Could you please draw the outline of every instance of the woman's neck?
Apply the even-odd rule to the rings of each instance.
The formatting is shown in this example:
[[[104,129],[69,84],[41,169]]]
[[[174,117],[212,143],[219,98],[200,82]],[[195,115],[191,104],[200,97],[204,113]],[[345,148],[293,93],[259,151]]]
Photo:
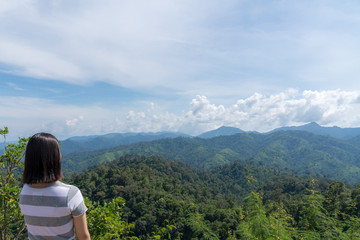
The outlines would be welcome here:
[[[47,186],[53,184],[60,181],[58,181],[57,179],[57,181],[49,183],[40,183],[30,184],[33,186],[38,186],[42,187],[43,186]]]

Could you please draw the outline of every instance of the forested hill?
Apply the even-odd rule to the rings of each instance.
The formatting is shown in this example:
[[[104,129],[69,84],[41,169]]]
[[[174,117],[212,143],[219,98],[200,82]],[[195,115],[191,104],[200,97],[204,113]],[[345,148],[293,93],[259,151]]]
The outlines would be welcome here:
[[[121,145],[125,145],[135,143],[137,142],[150,141],[166,138],[175,138],[180,136],[185,137],[189,137],[191,136],[182,133],[164,132],[158,132],[156,133],[114,133],[103,135],[98,135],[78,137],[72,137],[65,140],[61,141],[61,151],[64,155],[69,153],[76,152],[80,152],[104,149]]]
[[[208,139],[196,138],[185,138],[181,137],[172,139],[164,139],[148,142],[142,142],[129,145],[123,145],[113,148],[103,150],[80,153],[67,154],[63,158],[63,167],[65,171],[73,170],[80,171],[97,164],[116,159],[127,154],[138,154],[147,156],[158,155],[174,160],[180,161],[197,168],[203,169],[207,169],[222,165],[240,159],[275,167],[282,169],[291,169],[301,174],[319,174],[343,181],[354,183],[360,182],[360,146],[347,141],[300,131],[279,131],[267,135],[252,133],[243,133],[227,136],[221,136]]]
[[[341,128],[336,126],[330,127],[324,127],[314,122],[312,122],[301,126],[281,127],[273,130],[270,133],[277,131],[286,131],[291,130],[306,131],[314,134],[326,136],[329,136],[340,139],[350,139],[352,138],[360,135],[360,128]]]
[[[166,138],[187,137],[191,138],[193,136],[179,132],[148,132],[136,133],[130,132],[128,133],[113,133],[102,135],[79,136],[66,139],[61,141],[61,151],[63,155],[74,152],[90,151],[109,148],[112,147],[146,141],[152,141]],[[314,122],[300,126],[284,127],[278,128],[264,134],[268,134],[280,131],[304,131],[319,135],[328,136],[344,140],[355,141],[360,138],[360,128],[342,128],[334,126],[335,127],[323,127]],[[222,126],[222,127],[198,135],[199,138],[209,138],[232,135],[246,132],[238,128]],[[259,132],[251,131],[249,133],[257,133]],[[0,151],[2,146],[0,142]]]
[[[126,223],[134,226],[128,234],[124,232],[121,240],[133,235],[141,239],[292,239],[358,239],[359,235],[358,221],[360,198],[360,189],[351,188],[342,183],[323,178],[299,177],[292,173],[260,166],[249,165],[239,160],[210,170],[202,170],[191,168],[180,162],[173,161],[157,156],[150,157],[126,155],[114,161],[94,167],[83,173],[73,175],[70,181],[81,189],[84,196],[89,198],[94,202],[110,202],[113,198],[122,197],[125,201],[122,218]],[[94,219],[96,211],[90,210],[87,218]],[[153,234],[158,234],[158,238],[152,238]],[[105,215],[109,217],[110,212]]]

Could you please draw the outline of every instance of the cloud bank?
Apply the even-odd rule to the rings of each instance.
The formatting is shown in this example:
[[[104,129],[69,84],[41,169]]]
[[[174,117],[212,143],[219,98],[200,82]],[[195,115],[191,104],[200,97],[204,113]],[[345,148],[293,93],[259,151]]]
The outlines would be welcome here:
[[[359,32],[360,19],[358,15],[360,4],[355,1],[349,1],[345,4],[338,1],[237,1],[233,0],[221,1],[206,0],[158,1],[76,0],[50,1],[32,0],[17,0],[15,1],[2,1],[0,5],[0,71],[12,74],[44,79],[50,79],[75,84],[87,84],[98,81],[102,81],[128,88],[138,88],[153,89],[164,87],[191,97],[198,93],[210,97],[229,94],[247,96],[256,92],[275,93],[289,88],[306,89],[320,89],[325,84],[329,89],[355,90],[358,85],[356,80],[360,73],[357,63],[360,61]]]
[[[50,132],[62,139],[72,136],[83,135],[103,134],[113,132],[143,132],[178,131],[194,135],[223,126],[231,126],[240,128],[247,131],[253,131],[266,132],[278,127],[300,125],[315,121],[322,126],[360,127],[360,92],[335,90],[327,91],[299,91],[292,88],[286,91],[271,95],[256,93],[246,98],[239,99],[234,104],[227,106],[214,104],[205,96],[198,95],[190,101],[189,106],[179,114],[173,113],[151,102],[145,103],[138,107],[143,110],[132,110],[125,112],[121,109],[108,109],[97,106],[87,106],[83,107],[67,105],[60,105],[44,99],[15,97],[11,98],[1,98],[0,112],[7,112],[6,117],[2,120],[1,124],[9,127],[12,139],[21,136],[28,136],[40,131]]]

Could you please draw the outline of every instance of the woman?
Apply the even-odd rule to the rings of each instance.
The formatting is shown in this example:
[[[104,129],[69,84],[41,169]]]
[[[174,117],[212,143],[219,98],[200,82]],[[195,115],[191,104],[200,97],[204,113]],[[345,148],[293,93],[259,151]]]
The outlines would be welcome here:
[[[58,140],[52,135],[48,133],[38,133],[31,137],[27,145],[25,153],[25,165],[22,179],[24,186],[20,194],[20,206],[27,227],[29,239],[74,239],[76,235],[78,240],[87,240],[91,238],[87,227],[86,216],[86,207],[81,192],[77,187],[59,182],[62,178],[61,165],[61,155]]]

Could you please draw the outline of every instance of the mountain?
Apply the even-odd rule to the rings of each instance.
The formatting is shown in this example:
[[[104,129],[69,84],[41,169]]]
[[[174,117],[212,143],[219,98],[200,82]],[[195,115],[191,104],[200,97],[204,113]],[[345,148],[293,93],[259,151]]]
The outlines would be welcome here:
[[[360,146],[360,135],[356,136],[352,138],[347,140],[349,142],[357,146]]]
[[[350,140],[360,135],[360,128],[341,128],[336,126],[330,127],[325,127],[321,126],[315,122],[313,122],[300,126],[289,126],[277,128],[269,132],[265,133],[266,134],[273,133],[279,131],[304,131],[319,135],[328,136],[340,139]],[[241,133],[246,132],[238,128],[222,126],[220,128],[203,133],[197,136],[203,138],[210,138],[220,136],[224,136],[236,134]],[[354,139],[354,142],[360,142],[360,141]],[[250,133],[258,133],[256,132],[247,132]]]
[[[65,140],[61,141],[61,151],[63,155],[65,155],[74,152],[80,152],[96,150],[114,147],[120,145],[125,145],[135,143],[137,142],[150,141],[167,138],[175,138],[180,136],[185,137],[189,137],[191,136],[182,133],[166,132],[158,132],[156,133],[112,133],[104,135],[80,136],[72,137]]]
[[[259,149],[253,149],[258,145],[256,144],[263,136],[259,134],[239,134],[227,136],[222,136],[209,139],[180,137],[172,139],[162,139],[149,142],[140,142],[128,145],[123,145],[112,148],[86,152],[76,152],[63,156],[63,169],[76,169],[80,171],[90,166],[116,159],[121,156],[129,154],[137,154],[149,156],[154,155],[159,155],[167,158],[184,162],[194,167],[199,168],[206,169],[228,163],[237,159],[248,159]]]
[[[244,131],[238,128],[222,126],[223,127],[221,127],[217,129],[206,132],[199,135],[198,136],[198,137],[203,138],[210,138],[220,136],[235,135],[233,134],[243,133]]]
[[[317,135],[302,131],[281,131],[272,134],[267,137],[261,150],[256,153],[251,159],[256,162],[263,163],[269,166],[277,166],[281,168],[286,168],[295,170],[299,174],[310,174],[314,175],[318,174],[330,177],[337,180],[354,183],[360,182],[360,147],[343,140],[325,136]]]
[[[138,154],[147,156],[158,155],[174,160],[180,161],[197,168],[204,169],[208,169],[238,160],[250,161],[258,164],[262,164],[280,169],[290,169],[302,174],[324,175],[335,179],[352,183],[360,182],[360,147],[347,141],[326,136],[318,135],[303,131],[278,131],[269,134],[241,133],[233,135],[208,138],[187,138],[181,137],[156,140],[151,142],[140,142],[128,145],[123,145],[112,148],[89,152],[68,154],[63,157],[63,166],[64,170],[69,170],[76,169],[80,171],[88,167],[116,159],[127,154]]]
[[[330,127],[323,127],[318,124],[314,122],[305,125],[299,126],[295,126],[283,127],[275,129],[268,133],[272,133],[278,131],[294,131],[292,130],[306,131],[311,133],[325,136],[329,136],[340,139],[350,139],[356,136],[360,135],[360,128],[341,128],[336,126]]]
[[[61,141],[61,153],[64,155],[74,152],[80,152],[96,150],[115,147],[121,145],[126,145],[145,141],[147,142],[161,139],[182,137],[191,138],[193,137],[184,133],[166,132],[158,132],[156,133],[114,133],[103,135],[79,136],[69,138],[65,140]],[[301,126],[294,126],[277,128],[265,134],[269,134],[280,131],[304,131],[325,136],[329,136],[340,139],[345,139],[360,146],[360,141],[356,139],[356,136],[360,136],[360,128],[350,128],[328,127],[323,127],[314,122]],[[242,133],[246,133],[244,131],[238,128],[224,126],[198,135],[199,138],[207,139],[222,136],[228,136]],[[246,132],[247,133],[258,133],[256,132]]]

